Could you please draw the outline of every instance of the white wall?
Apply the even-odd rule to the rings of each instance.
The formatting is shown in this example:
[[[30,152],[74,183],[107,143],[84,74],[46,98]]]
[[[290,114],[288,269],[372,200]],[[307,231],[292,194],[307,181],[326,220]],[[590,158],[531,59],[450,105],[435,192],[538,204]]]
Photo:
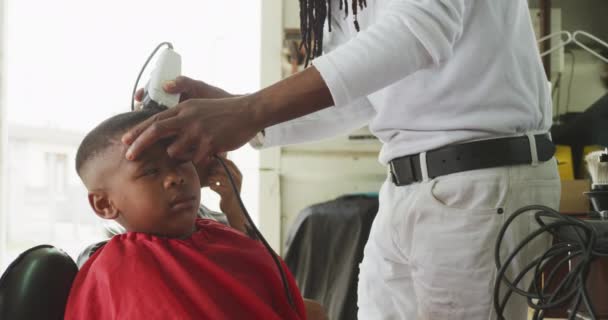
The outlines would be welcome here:
[[[7,202],[5,198],[6,178],[4,174],[5,173],[6,161],[5,159],[7,146],[7,133],[5,99],[5,77],[4,50],[6,42],[5,32],[6,28],[5,7],[5,2],[0,0],[0,266],[3,265],[2,254],[6,250],[5,245],[6,244],[5,237],[7,236],[6,227],[6,222]]]
[[[281,58],[281,53],[283,34],[283,0],[263,0],[261,3],[261,34],[261,87],[265,87],[281,79],[281,67],[279,62]]]
[[[259,222],[260,230],[268,242],[275,250],[279,252],[281,241],[281,218],[279,190],[279,169],[278,162],[280,154],[280,148],[274,148],[260,151],[259,200]],[[283,38],[283,0],[262,0],[261,25],[261,87],[266,87],[280,80],[282,74],[280,61]]]
[[[562,76],[561,85],[561,90],[554,96],[554,105],[557,110],[559,101],[559,111],[561,115],[567,111],[572,112],[582,112],[606,93],[606,89],[602,85],[600,78],[601,73],[604,67],[604,62],[598,59],[582,49],[575,49],[570,51],[574,54],[574,70],[572,66],[573,59],[571,54],[565,54],[565,65]],[[570,102],[568,106],[568,86],[572,79],[572,84],[570,92]],[[574,75],[571,79],[572,74]]]
[[[299,13],[300,9],[298,0],[283,0],[284,16],[283,22],[285,28],[300,29],[300,20]]]

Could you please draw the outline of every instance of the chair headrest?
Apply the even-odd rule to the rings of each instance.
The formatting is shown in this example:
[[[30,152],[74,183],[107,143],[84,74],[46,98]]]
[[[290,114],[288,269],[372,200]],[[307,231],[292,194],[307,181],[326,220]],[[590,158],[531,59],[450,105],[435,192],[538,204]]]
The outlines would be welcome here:
[[[91,245],[84,249],[80,254],[77,259],[77,265],[79,269],[83,266],[86,262],[94,253],[105,245],[109,240],[104,240],[97,243]]]
[[[50,245],[40,245],[32,248],[24,252],[9,266],[0,279],[0,319],[62,319],[72,283],[78,271],[76,264],[66,253]]]

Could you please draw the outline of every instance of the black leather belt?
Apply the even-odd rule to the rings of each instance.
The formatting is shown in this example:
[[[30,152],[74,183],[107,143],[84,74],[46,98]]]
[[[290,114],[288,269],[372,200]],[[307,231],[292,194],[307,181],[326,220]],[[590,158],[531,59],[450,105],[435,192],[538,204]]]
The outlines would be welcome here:
[[[532,156],[529,136],[522,136],[479,141],[448,146],[426,152],[426,158],[428,177],[430,179],[441,176],[460,172],[497,167],[532,164]],[[423,179],[419,154],[392,159],[389,163],[393,183],[398,186],[403,186],[422,181]],[[537,153],[539,162],[549,161],[555,154],[555,146],[546,134],[535,135]]]

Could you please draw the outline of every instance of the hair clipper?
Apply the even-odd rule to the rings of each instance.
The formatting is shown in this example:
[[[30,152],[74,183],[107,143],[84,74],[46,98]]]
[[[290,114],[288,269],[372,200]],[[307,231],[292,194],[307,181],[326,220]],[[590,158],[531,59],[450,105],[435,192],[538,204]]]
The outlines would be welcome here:
[[[144,89],[144,95],[142,100],[143,108],[165,107],[170,108],[176,106],[180,100],[180,94],[168,94],[163,88],[164,83],[168,81],[174,80],[181,75],[181,56],[170,47],[162,51],[157,58],[156,65],[152,72],[149,80]]]

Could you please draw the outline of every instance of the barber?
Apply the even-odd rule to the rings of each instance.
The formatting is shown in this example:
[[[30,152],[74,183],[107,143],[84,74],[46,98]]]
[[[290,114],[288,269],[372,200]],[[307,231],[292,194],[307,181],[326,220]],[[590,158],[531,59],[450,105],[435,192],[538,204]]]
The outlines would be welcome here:
[[[378,160],[391,170],[380,192],[380,207],[367,244],[360,269],[358,295],[359,319],[495,319],[491,294],[495,279],[493,250],[498,231],[511,212],[526,205],[537,204],[558,208],[560,186],[552,145],[546,133],[551,126],[552,104],[531,24],[527,0],[353,0],[349,1],[301,0],[302,32],[308,59],[314,59],[311,67],[255,93],[235,96],[203,82],[181,77],[165,86],[166,92],[181,93],[185,100],[176,107],[155,116],[124,135],[123,142],[131,146],[126,157],[132,160],[158,139],[174,137],[167,151],[171,156],[201,162],[215,154],[236,149],[250,141],[262,148],[311,141],[346,133],[367,124],[383,144]],[[515,245],[530,232],[532,221],[521,218],[506,236],[507,246]],[[527,301],[512,299],[505,312],[506,319],[526,319]],[[548,247],[548,241],[525,253],[513,273]]]

